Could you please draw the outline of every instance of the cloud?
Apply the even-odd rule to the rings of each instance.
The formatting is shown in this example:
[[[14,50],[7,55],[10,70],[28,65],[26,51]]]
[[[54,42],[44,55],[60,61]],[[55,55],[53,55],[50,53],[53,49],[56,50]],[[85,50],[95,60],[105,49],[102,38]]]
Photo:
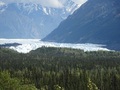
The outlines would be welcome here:
[[[6,3],[0,1],[0,6],[2,6]]]
[[[59,8],[63,7],[62,2],[61,4],[59,0],[0,0],[1,1],[7,3],[32,3],[39,4],[44,6],[51,7]]]
[[[44,6],[55,7],[59,8],[63,7],[62,3],[61,3],[57,0],[40,0],[40,4]]]
[[[80,4],[81,5],[87,1],[88,0],[71,0],[77,4]]]

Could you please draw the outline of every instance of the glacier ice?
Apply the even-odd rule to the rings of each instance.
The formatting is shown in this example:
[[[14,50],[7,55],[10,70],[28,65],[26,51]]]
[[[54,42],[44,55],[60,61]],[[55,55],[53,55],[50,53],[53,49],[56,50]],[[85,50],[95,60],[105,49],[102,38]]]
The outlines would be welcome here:
[[[38,39],[0,39],[0,44],[11,43],[19,43],[23,45],[15,46],[17,47],[12,46],[8,48],[18,51],[20,53],[28,53],[32,50],[34,50],[43,46],[48,47],[61,47],[62,49],[62,47],[66,48],[81,49],[85,51],[95,51],[102,50],[109,51],[109,49],[101,47],[105,45],[93,44],[88,44],[90,43],[82,44],[76,44],[66,43],[62,43],[48,42],[41,41]]]

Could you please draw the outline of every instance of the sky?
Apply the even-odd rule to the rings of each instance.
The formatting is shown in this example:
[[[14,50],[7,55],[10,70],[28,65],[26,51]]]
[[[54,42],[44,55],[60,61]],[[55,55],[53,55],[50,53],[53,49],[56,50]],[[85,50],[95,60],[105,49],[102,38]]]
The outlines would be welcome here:
[[[61,0],[0,0],[1,1],[5,3],[14,3],[12,2],[19,3],[35,3],[40,4],[44,6],[50,7],[61,8],[63,7],[63,4],[59,1]],[[73,1],[77,4],[81,4],[80,5],[87,1],[88,0],[71,0]]]

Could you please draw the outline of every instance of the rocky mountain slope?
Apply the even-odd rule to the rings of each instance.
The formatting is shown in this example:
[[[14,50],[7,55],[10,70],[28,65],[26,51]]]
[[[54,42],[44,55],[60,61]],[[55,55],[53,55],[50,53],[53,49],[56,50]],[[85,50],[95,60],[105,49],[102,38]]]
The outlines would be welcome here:
[[[107,47],[112,49],[119,50],[120,50],[120,14],[120,1],[118,0],[89,0],[76,11],[65,20],[50,34],[45,38],[43,40],[59,42],[76,43],[90,43],[103,44],[107,45]]]

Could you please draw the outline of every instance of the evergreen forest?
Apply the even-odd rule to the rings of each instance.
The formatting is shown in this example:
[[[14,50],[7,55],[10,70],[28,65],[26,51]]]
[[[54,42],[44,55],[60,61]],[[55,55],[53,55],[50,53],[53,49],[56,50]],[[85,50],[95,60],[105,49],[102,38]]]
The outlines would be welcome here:
[[[61,48],[45,47],[41,47],[40,49],[34,50],[29,53],[25,54],[16,52],[16,51],[8,49],[9,48],[0,48],[0,90],[120,90],[120,52],[114,51],[93,51],[85,52],[82,50],[67,48]]]

